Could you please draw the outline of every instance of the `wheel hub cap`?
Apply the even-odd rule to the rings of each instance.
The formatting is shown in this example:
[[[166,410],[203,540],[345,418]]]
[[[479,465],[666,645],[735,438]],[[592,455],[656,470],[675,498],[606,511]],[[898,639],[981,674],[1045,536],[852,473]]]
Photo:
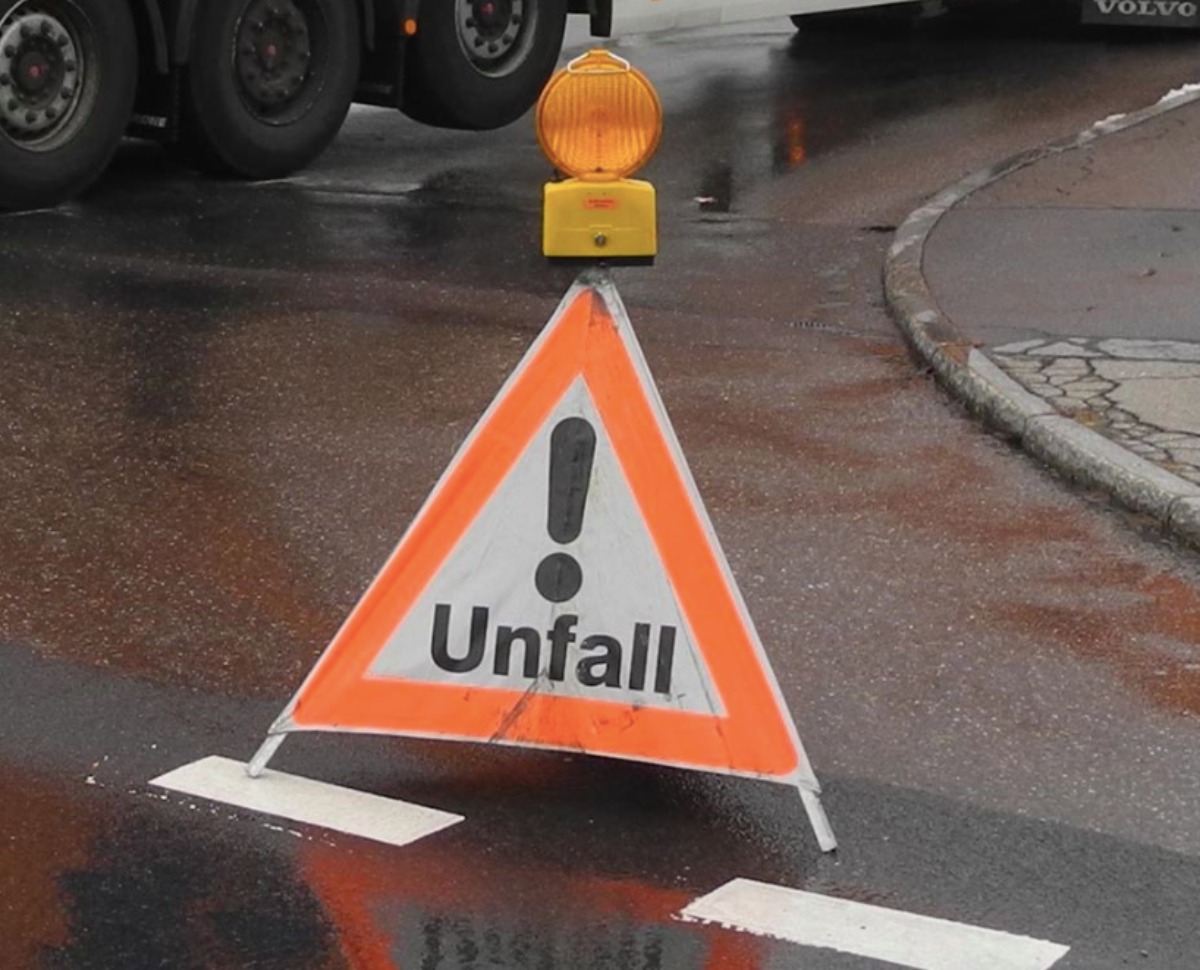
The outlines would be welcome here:
[[[0,127],[13,138],[32,140],[48,134],[63,122],[75,106],[81,79],[78,53],[74,39],[63,22],[27,3],[17,7],[0,24]]]
[[[489,37],[502,36],[509,24],[512,13],[512,0],[477,0],[473,4],[473,10],[480,34]]]
[[[51,63],[41,52],[29,52],[19,60],[15,73],[15,78],[20,89],[27,94],[36,95],[42,92],[51,79]]]
[[[504,61],[519,42],[526,17],[526,0],[458,0],[458,24],[460,41],[469,58],[480,66],[493,67]]]
[[[300,92],[308,75],[312,52],[307,19],[302,9],[292,0],[255,0],[247,8],[238,32],[235,71],[241,90],[253,106],[260,110],[278,109],[291,103]]]

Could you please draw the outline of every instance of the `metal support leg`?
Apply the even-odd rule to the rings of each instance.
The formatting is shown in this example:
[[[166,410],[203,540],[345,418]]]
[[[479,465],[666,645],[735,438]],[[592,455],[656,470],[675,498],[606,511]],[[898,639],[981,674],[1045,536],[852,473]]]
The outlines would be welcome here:
[[[799,793],[820,848],[824,852],[831,852],[837,849],[837,841],[824,810],[816,793],[804,787],[799,787]]]
[[[247,774],[252,778],[258,778],[287,736],[283,733],[268,736],[247,765]]]

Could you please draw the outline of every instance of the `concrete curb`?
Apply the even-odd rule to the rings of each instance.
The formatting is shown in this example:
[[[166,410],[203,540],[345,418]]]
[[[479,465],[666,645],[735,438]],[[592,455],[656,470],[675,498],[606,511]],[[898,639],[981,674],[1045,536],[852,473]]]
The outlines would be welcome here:
[[[1080,149],[1105,136],[1129,129],[1200,99],[1200,90],[1183,90],[1137,112],[1100,122],[1074,137],[1018,154],[973,174],[946,189],[911,214],[898,229],[884,266],[885,296],[894,318],[917,355],[931,367],[941,382],[986,421],[1015,436],[1027,451],[1074,482],[1103,490],[1131,510],[1155,517],[1162,527],[1194,547],[1200,548],[1200,487],[1167,471],[1063,414],[1009,377],[964,337],[937,304],[922,270],[926,243],[942,216],[979,190],[1044,159]]]

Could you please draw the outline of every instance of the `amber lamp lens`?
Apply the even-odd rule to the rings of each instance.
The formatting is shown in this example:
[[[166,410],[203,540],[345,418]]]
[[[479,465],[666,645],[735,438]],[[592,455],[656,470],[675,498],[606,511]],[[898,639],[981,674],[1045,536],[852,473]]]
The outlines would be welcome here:
[[[537,135],[544,153],[557,170],[575,178],[601,180],[624,178],[641,168],[654,154],[662,131],[662,110],[657,95],[645,76],[621,59],[603,50],[593,50],[573,61],[550,80],[538,103],[536,117]]]

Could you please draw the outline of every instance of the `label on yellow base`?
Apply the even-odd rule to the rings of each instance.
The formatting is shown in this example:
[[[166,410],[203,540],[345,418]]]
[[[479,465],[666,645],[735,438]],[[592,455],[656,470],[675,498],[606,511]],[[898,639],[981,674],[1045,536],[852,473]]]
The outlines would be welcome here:
[[[543,254],[551,258],[587,258],[599,260],[645,257],[654,257],[657,249],[655,189],[650,183],[638,180],[619,180],[600,182],[570,179],[560,182],[546,184],[544,195]]]

